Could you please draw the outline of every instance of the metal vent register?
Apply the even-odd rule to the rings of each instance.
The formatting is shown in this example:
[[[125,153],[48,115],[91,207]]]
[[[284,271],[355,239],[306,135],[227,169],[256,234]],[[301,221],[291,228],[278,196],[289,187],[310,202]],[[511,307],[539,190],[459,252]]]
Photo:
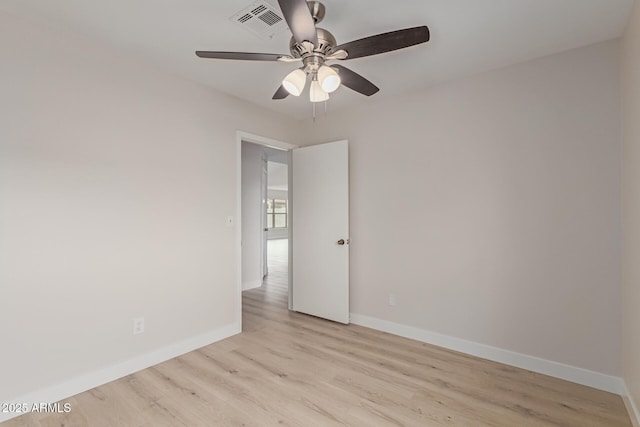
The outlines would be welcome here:
[[[259,37],[265,39],[270,39],[282,32],[288,31],[288,27],[280,10],[267,2],[262,0],[253,2],[232,16],[230,20],[234,22],[253,33]]]

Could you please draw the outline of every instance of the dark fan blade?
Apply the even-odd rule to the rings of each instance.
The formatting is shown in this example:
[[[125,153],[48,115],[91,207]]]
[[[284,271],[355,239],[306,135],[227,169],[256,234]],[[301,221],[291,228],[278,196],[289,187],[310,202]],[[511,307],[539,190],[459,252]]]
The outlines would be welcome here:
[[[355,91],[367,96],[371,96],[379,91],[379,88],[368,80],[357,73],[347,68],[340,65],[332,65],[331,67],[337,70],[343,85]]]
[[[276,54],[255,53],[233,52],[225,52],[203,51],[196,51],[196,56],[203,58],[222,59],[241,60],[264,61],[276,61],[280,58],[285,57],[288,55]]]
[[[277,100],[286,98],[289,94],[289,92],[281,85],[275,93],[272,98],[273,100]]]
[[[346,43],[336,47],[331,51],[345,50],[348,54],[347,59],[351,59],[369,56],[379,54],[404,48],[429,41],[430,35],[428,27],[420,26],[376,35]]]
[[[317,46],[318,42],[317,34],[314,21],[307,3],[305,0],[278,0],[280,8],[291,31],[295,39],[298,43],[302,43],[304,41],[308,41]]]

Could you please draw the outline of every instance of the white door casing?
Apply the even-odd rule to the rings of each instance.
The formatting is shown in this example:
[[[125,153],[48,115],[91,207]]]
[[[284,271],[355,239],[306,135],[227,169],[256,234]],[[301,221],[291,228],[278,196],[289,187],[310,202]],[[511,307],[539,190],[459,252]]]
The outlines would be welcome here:
[[[267,218],[268,176],[268,164],[266,156],[263,155],[262,161],[261,202],[261,213],[262,249],[261,253],[262,275],[263,280],[268,274],[268,264],[267,241],[268,237]]]

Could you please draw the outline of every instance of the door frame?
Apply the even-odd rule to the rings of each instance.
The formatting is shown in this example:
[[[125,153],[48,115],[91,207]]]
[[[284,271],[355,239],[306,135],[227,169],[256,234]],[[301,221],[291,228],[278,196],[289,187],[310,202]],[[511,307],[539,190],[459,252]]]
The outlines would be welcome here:
[[[261,248],[261,266],[262,280],[263,282],[268,273],[267,246],[268,238],[266,205],[268,197],[268,159],[266,157],[262,157],[261,190],[262,201],[261,222],[261,227],[260,227],[262,235]]]
[[[289,169],[288,180],[289,189],[288,198],[291,199],[292,176],[291,175],[291,151],[300,147],[293,144],[278,140],[242,131],[236,131],[236,184],[235,233],[236,285],[236,309],[237,317],[236,322],[242,330],[242,249],[241,245],[242,237],[242,157],[242,142],[244,141],[280,150],[287,151],[289,156],[288,169]],[[292,226],[291,215],[289,215],[288,234],[288,244],[289,248],[288,255],[289,260],[288,273],[289,300],[288,305],[290,310],[292,306],[292,253],[291,249],[292,237]]]

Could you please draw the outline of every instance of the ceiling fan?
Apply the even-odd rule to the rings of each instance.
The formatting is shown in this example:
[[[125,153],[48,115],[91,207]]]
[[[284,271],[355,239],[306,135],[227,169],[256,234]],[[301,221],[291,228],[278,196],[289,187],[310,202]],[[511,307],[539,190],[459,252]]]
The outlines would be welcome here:
[[[325,17],[325,6],[318,1],[292,0],[277,0],[283,15],[293,35],[289,45],[290,55],[259,53],[208,51],[195,51],[198,57],[205,58],[260,61],[303,62],[301,67],[289,73],[273,96],[273,99],[284,99],[290,94],[298,97],[303,91],[309,76],[311,80],[309,92],[311,102],[324,102],[341,84],[366,96],[371,96],[379,91],[378,87],[357,73],[341,65],[325,65],[326,61],[352,59],[375,55],[408,47],[429,41],[430,34],[427,26],[414,27],[376,35],[338,45],[334,36],[329,31],[315,26]]]

